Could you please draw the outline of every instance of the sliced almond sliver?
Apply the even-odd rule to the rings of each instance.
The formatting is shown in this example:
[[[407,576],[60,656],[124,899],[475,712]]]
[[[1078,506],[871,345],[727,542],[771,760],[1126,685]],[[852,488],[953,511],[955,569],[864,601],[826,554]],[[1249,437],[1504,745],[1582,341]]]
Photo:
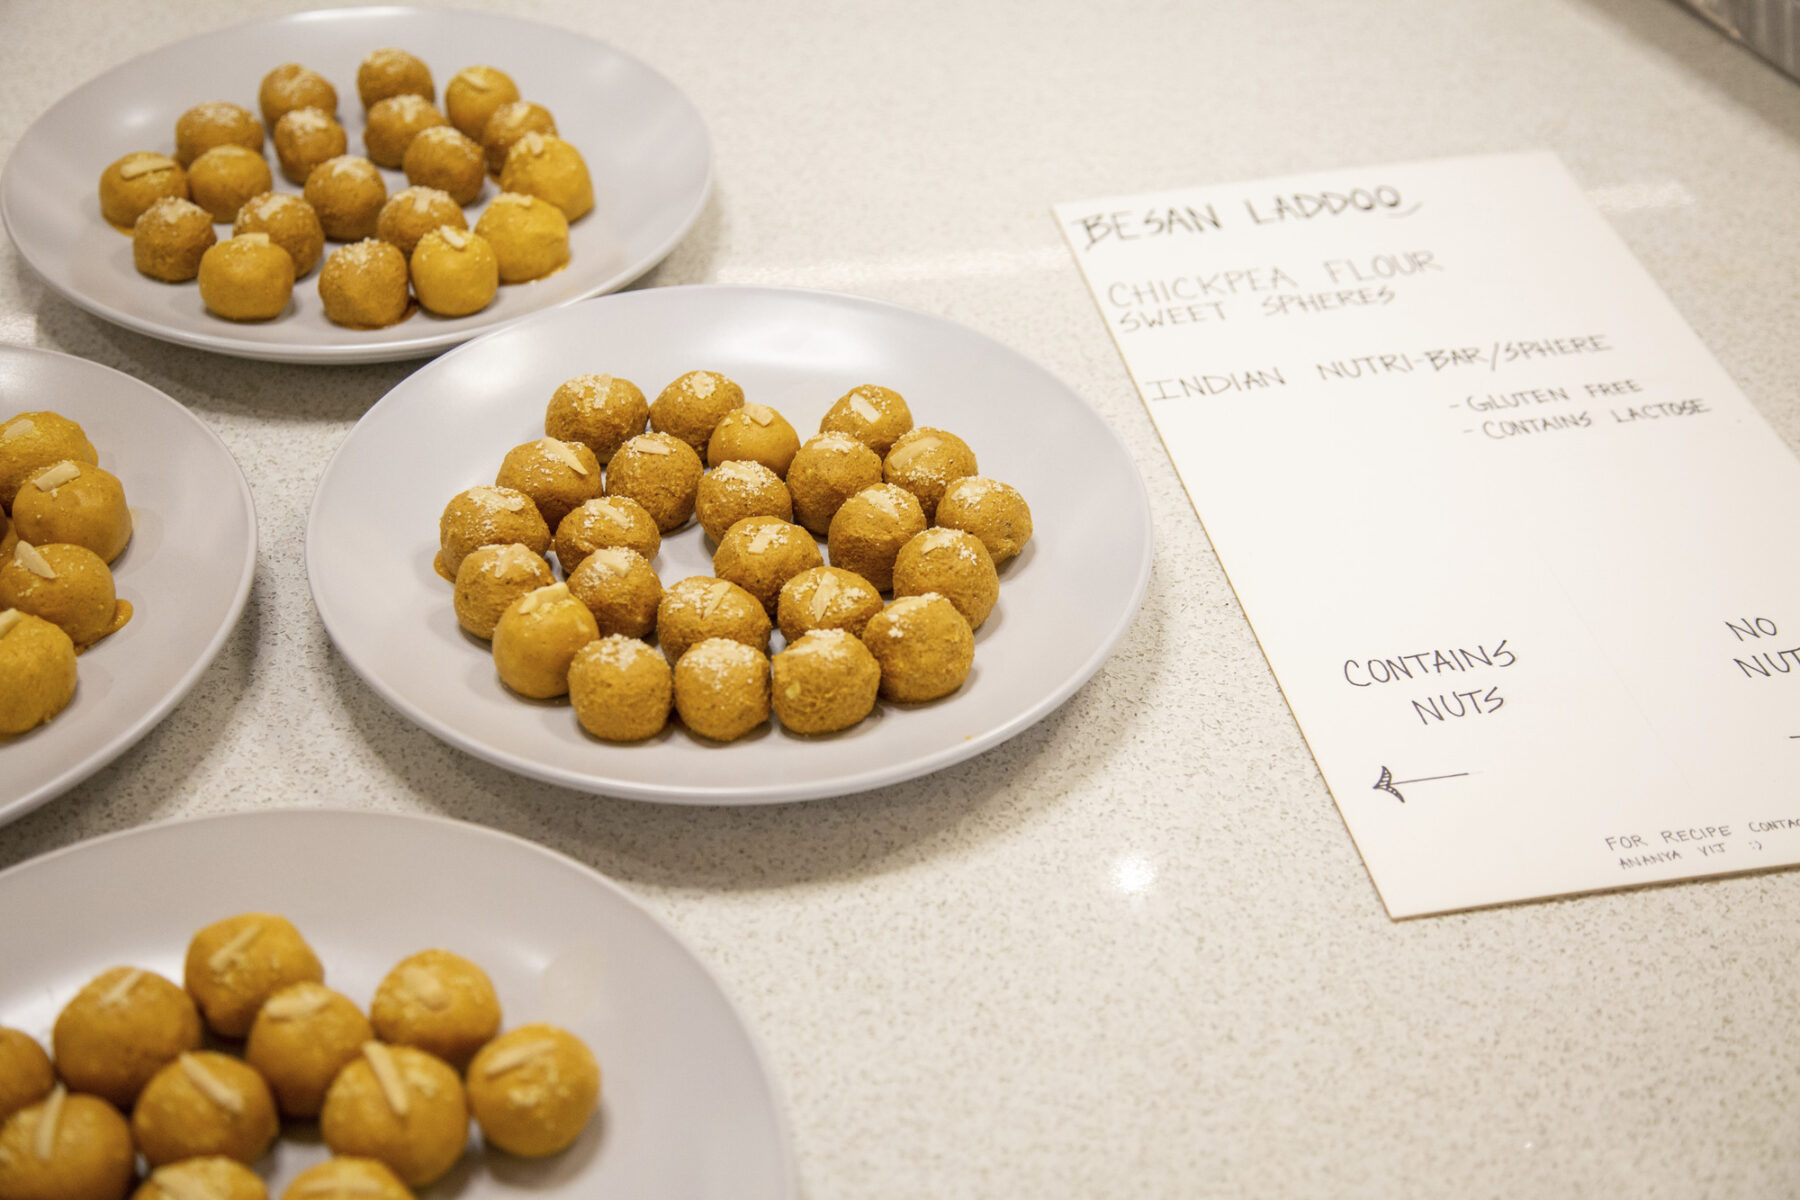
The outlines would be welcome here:
[[[16,543],[13,558],[15,564],[35,575],[46,580],[53,580],[57,578],[57,573],[48,561],[33,545],[21,540]]]
[[[484,1064],[483,1076],[490,1079],[520,1066],[552,1051],[556,1045],[553,1039],[537,1039],[516,1044],[494,1053]]]
[[[849,400],[849,407],[866,421],[874,422],[880,419],[880,413],[862,394],[853,394]]]
[[[883,488],[870,488],[866,494],[870,504],[896,520],[900,518],[900,513],[897,503],[891,494]]]
[[[476,68],[466,68],[457,75],[456,79],[472,89],[481,92],[491,91],[493,86],[484,73]]]
[[[231,240],[255,245],[271,245],[271,237],[265,232],[249,232],[237,235]]]
[[[32,480],[33,485],[43,491],[51,491],[58,487],[79,477],[81,473],[79,465],[72,460],[64,460],[51,467]]]
[[[212,954],[208,960],[208,966],[215,975],[227,970],[259,935],[261,931],[261,923],[253,922],[244,927],[224,945]]]
[[[927,434],[890,453],[889,464],[898,467],[902,467],[919,455],[942,444],[941,439]]]
[[[27,435],[35,431],[36,426],[34,421],[29,418],[19,418],[0,428],[0,442]]]
[[[814,588],[810,604],[810,613],[813,621],[819,622],[824,620],[832,605],[842,589],[836,575],[825,574]]]
[[[633,439],[633,447],[641,452],[662,455],[667,455],[673,452],[671,447],[659,440],[648,438]]]
[[[367,1178],[344,1178],[340,1177],[309,1180],[298,1187],[298,1194],[305,1196],[382,1196],[391,1194],[391,1189],[381,1181]]]
[[[148,174],[166,171],[178,166],[173,160],[160,156],[145,156],[140,158],[136,158],[122,166],[119,173],[122,179],[129,180]]]
[[[589,472],[569,444],[559,440],[550,438],[542,438],[537,444],[539,449],[552,458],[564,464],[580,475],[586,476]]]
[[[25,614],[19,610],[10,608],[0,611],[0,637],[3,637],[24,619]]]
[[[369,1063],[391,1110],[398,1116],[405,1117],[409,1110],[409,1102],[405,1082],[389,1048],[381,1043],[370,1041],[363,1044],[362,1052]]]
[[[243,1113],[245,1104],[243,1097],[233,1088],[222,1080],[194,1055],[185,1053],[179,1056],[178,1061],[184,1074],[194,1086],[215,1104],[235,1115]]]
[[[150,1180],[169,1200],[227,1200],[225,1193],[203,1178],[165,1166],[158,1168],[151,1173]]]
[[[732,584],[728,581],[721,581],[712,585],[707,589],[702,610],[702,618],[709,618],[713,615],[726,598],[731,594]]]
[[[54,1153],[56,1137],[67,1092],[63,1084],[57,1083],[51,1092],[39,1117],[35,1133],[33,1149],[35,1156],[41,1161],[48,1161]]]
[[[109,1008],[122,1003],[145,973],[141,970],[130,969],[97,1000],[98,1007]]]
[[[766,427],[771,424],[777,414],[771,409],[761,404],[744,404],[743,409],[748,418],[760,426]]]
[[[596,568],[614,576],[625,576],[632,566],[632,551],[622,547],[605,547],[592,552],[587,560],[596,563]]]
[[[455,249],[460,250],[466,249],[469,244],[468,235],[452,226],[441,226],[439,232],[444,241]]]
[[[272,998],[264,1004],[261,1013],[274,1020],[290,1020],[315,1015],[329,1004],[331,997],[327,991],[308,989],[297,991],[284,992]]]
[[[780,524],[771,523],[758,526],[749,539],[746,548],[747,552],[754,554],[764,553],[777,539],[782,538],[783,530]]]
[[[434,973],[427,969],[416,965],[409,965],[401,969],[401,982],[404,989],[428,1008],[438,1011],[448,1008],[451,998],[448,991]]]

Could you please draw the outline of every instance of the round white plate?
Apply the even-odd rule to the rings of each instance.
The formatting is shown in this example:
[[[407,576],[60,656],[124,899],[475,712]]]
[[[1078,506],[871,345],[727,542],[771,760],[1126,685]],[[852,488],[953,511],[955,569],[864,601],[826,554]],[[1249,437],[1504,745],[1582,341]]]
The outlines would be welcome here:
[[[585,790],[663,802],[740,805],[838,795],[905,780],[966,759],[1018,733],[1059,705],[1098,669],[1131,622],[1147,585],[1153,536],[1146,492],[1123,446],[1092,408],[1046,371],[998,343],[940,318],[848,296],[794,290],[695,286],[622,293],[539,316],[426,365],[371,408],[328,464],[313,501],[306,546],[309,580],[325,626],[354,669],[398,710],[453,745],[522,774]],[[729,746],[705,743],[675,725],[644,745],[613,746],[587,736],[566,705],[522,701],[498,683],[486,645],[459,630],[448,584],[432,570],[439,515],[453,494],[491,480],[506,449],[543,435],[544,407],[559,382],[588,371],[630,378],[652,399],[672,378],[698,367],[722,372],[741,383],[748,399],[777,407],[805,438],[839,395],[870,381],[900,390],[919,424],[948,428],[970,443],[984,473],[1017,486],[1033,510],[1035,534],[1025,553],[1002,567],[999,605],[977,635],[974,669],[960,691],[930,705],[879,705],[876,715],[841,735],[806,739],[774,725]],[[693,523],[667,538],[654,565],[665,584],[713,571],[703,532]]]
[[[47,1043],[58,1010],[89,978],[116,964],[155,970],[179,984],[187,941],[201,926],[242,911],[274,911],[294,921],[324,962],[327,982],[366,1009],[375,986],[397,960],[436,946],[462,954],[487,970],[502,1002],[505,1029],[540,1019],[562,1025],[586,1041],[601,1062],[601,1113],[569,1151],[537,1162],[474,1150],[454,1172],[420,1196],[476,1200],[511,1195],[687,1200],[792,1200],[798,1193],[786,1121],[753,1038],[710,972],[677,937],[612,882],[566,857],[510,835],[443,819],[391,814],[287,809],[161,824],[85,842],[0,872],[0,931],[0,1024],[21,1029]],[[285,1137],[259,1166],[277,1196],[296,1172],[328,1156],[322,1144]]]
[[[24,411],[52,410],[80,423],[98,452],[99,465],[119,477],[136,522],[131,543],[112,565],[118,595],[133,605],[131,622],[79,656],[77,690],[71,703],[51,722],[25,734],[0,738],[0,824],[23,815],[108,763],[151,729],[189,691],[220,649],[247,602],[256,558],[256,522],[250,494],[239,466],[213,431],[166,394],[124,374],[72,356],[0,345],[0,420]]]
[[[667,78],[612,47],[573,32],[514,18],[456,11],[371,8],[318,11],[248,24],[174,43],[118,66],[67,95],[34,122],[16,146],[0,178],[0,217],[26,260],[58,293],[98,316],[152,337],[239,357],[320,364],[386,361],[429,355],[531,313],[621,287],[664,258],[697,219],[710,185],[711,145],[700,115]],[[167,285],[142,276],[133,268],[130,239],[109,226],[98,213],[97,182],[106,165],[134,149],[172,153],[175,119],[196,103],[224,98],[256,111],[259,82],[272,67],[294,60],[318,70],[336,86],[351,153],[362,153],[363,115],[354,84],[357,66],[368,51],[391,44],[415,52],[432,70],[439,100],[452,74],[468,65],[491,64],[513,75],[524,98],[544,104],[587,161],[596,186],[596,209],[571,226],[572,263],[546,280],[504,288],[487,310],[455,320],[419,312],[387,330],[359,331],[333,325],[322,314],[315,271],[297,282],[289,309],[273,322],[238,324],[208,314],[193,284]],[[471,223],[498,190],[491,179],[467,212]],[[276,169],[272,146],[264,141],[278,191],[298,192]],[[385,171],[390,194],[407,185],[401,172]]]

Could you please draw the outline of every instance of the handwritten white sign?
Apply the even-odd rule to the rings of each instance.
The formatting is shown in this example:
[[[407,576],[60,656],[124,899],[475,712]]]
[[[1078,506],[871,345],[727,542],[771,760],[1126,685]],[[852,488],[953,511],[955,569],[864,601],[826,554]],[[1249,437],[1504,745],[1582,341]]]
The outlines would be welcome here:
[[[1526,154],[1435,161],[1057,205],[1057,218],[1390,913],[1396,917],[1800,862],[1800,465],[1550,154]]]

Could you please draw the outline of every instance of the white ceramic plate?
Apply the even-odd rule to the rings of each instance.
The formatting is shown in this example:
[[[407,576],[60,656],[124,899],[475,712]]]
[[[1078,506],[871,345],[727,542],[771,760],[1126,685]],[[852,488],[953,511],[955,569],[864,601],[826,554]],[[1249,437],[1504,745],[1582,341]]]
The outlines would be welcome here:
[[[238,465],[213,431],[165,393],[118,372],[77,358],[38,350],[0,346],[0,420],[24,411],[52,410],[80,423],[98,452],[99,465],[120,478],[135,521],[133,540],[112,566],[117,594],[134,606],[132,621],[79,656],[77,692],[68,707],[50,722],[24,735],[0,738],[0,824],[23,815],[105,765],[149,731],[188,692],[220,649],[246,604],[256,560],[256,523],[250,493]]]
[[[528,314],[623,286],[665,257],[698,217],[709,187],[712,150],[699,112],[665,77],[617,49],[566,30],[512,18],[457,11],[371,8],[319,11],[248,24],[174,43],[118,66],[70,93],[35,121],[16,146],[0,178],[0,217],[26,260],[58,293],[98,316],[153,337],[239,357],[312,363],[389,361],[432,354]],[[454,72],[474,64],[494,65],[514,76],[524,98],[544,104],[587,161],[596,186],[596,209],[571,226],[571,265],[541,282],[507,287],[483,312],[454,320],[420,312],[388,329],[362,332],[333,325],[322,314],[314,273],[297,282],[289,310],[270,323],[235,324],[208,314],[194,285],[162,285],[135,272],[129,240],[100,218],[97,182],[106,165],[134,149],[172,153],[175,118],[195,103],[224,98],[256,111],[261,77],[278,64],[296,60],[319,71],[336,86],[351,153],[361,153],[363,116],[355,87],[356,67],[370,50],[391,45],[409,49],[431,66],[439,97]],[[491,180],[468,211],[471,224],[497,190]],[[270,143],[264,145],[279,191],[299,191],[279,174]],[[390,194],[407,185],[401,172],[386,171]]]
[[[1148,579],[1153,537],[1146,493],[1126,450],[1092,408],[1047,372],[997,342],[945,320],[868,300],[797,290],[685,286],[624,293],[541,315],[428,364],[370,408],[328,466],[314,498],[306,544],[310,587],[329,633],[355,670],[400,711],[449,743],[519,773],[576,788],[656,801],[704,804],[761,803],[849,793],[915,777],[973,756],[1023,730],[1060,704],[1099,668],[1135,614]],[[974,669],[960,691],[931,705],[878,707],[876,715],[842,734],[817,739],[791,735],[776,723],[730,746],[703,743],[675,725],[644,745],[612,746],[585,735],[567,705],[524,702],[498,683],[486,645],[461,632],[452,611],[450,586],[432,571],[439,515],[454,493],[491,480],[506,449],[542,435],[545,404],[559,382],[588,371],[631,378],[652,398],[673,378],[696,367],[721,371],[742,384],[747,398],[776,407],[807,437],[836,398],[859,383],[878,382],[903,393],[917,421],[963,435],[987,474],[1017,486],[1032,508],[1036,533],[1026,552],[1002,568],[999,606],[977,634]],[[654,565],[665,583],[713,572],[703,533],[693,523],[667,538]]]
[[[292,919],[321,957],[328,983],[366,1008],[375,986],[396,961],[423,948],[440,947],[465,955],[489,972],[502,1003],[505,1028],[541,1019],[562,1025],[588,1042],[602,1065],[600,1116],[567,1152],[538,1162],[476,1152],[421,1197],[628,1197],[643,1200],[790,1200],[798,1193],[785,1118],[750,1032],[705,966],[672,933],[613,883],[570,859],[515,837],[448,820],[393,814],[287,810],[174,822],[89,841],[0,872],[0,911],[16,917],[0,923],[0,1022],[47,1042],[57,1011],[90,977],[115,964],[152,969],[179,984],[186,945],[194,930],[238,911],[274,911]],[[294,1174],[326,1156],[324,1146],[284,1137],[260,1167],[278,1196]]]

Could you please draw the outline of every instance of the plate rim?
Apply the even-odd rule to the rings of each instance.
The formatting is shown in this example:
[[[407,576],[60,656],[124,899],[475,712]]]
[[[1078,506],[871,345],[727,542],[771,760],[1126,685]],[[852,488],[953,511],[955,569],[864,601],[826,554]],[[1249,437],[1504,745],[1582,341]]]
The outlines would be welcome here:
[[[726,1010],[739,1029],[766,1090],[777,1135],[782,1195],[794,1200],[800,1197],[797,1150],[786,1096],[758,1032],[706,958],[697,952],[678,928],[654,912],[624,886],[593,867],[556,848],[512,832],[440,814],[328,807],[285,806],[175,817],[94,835],[38,854],[0,870],[0,889],[11,885],[18,876],[92,849],[130,839],[177,836],[192,826],[339,819],[385,823],[399,828],[424,825],[448,836],[497,841],[548,860],[582,877],[585,882],[624,904],[670,940],[716,991]]]
[[[162,722],[189,693],[210,666],[241,621],[254,581],[260,545],[260,521],[243,468],[216,430],[180,402],[149,383],[111,367],[72,354],[9,343],[0,343],[0,356],[13,353],[73,363],[79,368],[117,377],[131,387],[149,393],[202,431],[231,465],[240,503],[248,518],[248,541],[226,616],[203,649],[166,694],[84,760],[13,800],[0,800],[0,827],[25,816],[109,765]]]
[[[1096,407],[1042,365],[991,335],[943,316],[889,301],[822,289],[760,285],[700,283],[589,297],[578,304],[630,303],[626,296],[707,293],[775,294],[850,304],[941,324],[984,341],[1059,384],[1108,431],[1130,469],[1135,512],[1145,536],[1127,602],[1093,652],[1059,686],[996,727],[902,766],[860,771],[843,779],[772,788],[766,785],[723,787],[599,780],[466,740],[461,732],[414,708],[346,651],[324,600],[314,565],[319,516],[327,488],[359,426],[418,373],[400,381],[368,408],[329,458],[318,479],[308,509],[304,547],[308,586],[315,610],[340,659],[394,711],[450,747],[517,775],[583,792],[636,801],[689,806],[744,806],[793,803],[852,795],[921,778],[983,754],[1041,721],[1086,685],[1115,652],[1140,613],[1153,569],[1155,545],[1154,519],[1144,478],[1129,450]],[[488,339],[516,333],[533,321],[550,319],[573,305],[547,310],[474,338],[430,363],[431,369],[450,362],[459,354],[478,351]]]
[[[635,55],[590,34],[527,17],[459,9],[433,10],[403,4],[304,10],[278,16],[240,21],[165,43],[139,53],[79,82],[31,119],[0,167],[0,225],[31,272],[62,299],[107,322],[161,342],[247,360],[329,366],[393,362],[430,357],[536,316],[627,287],[660,264],[691,231],[705,210],[715,183],[717,164],[711,131],[697,105],[664,73]],[[470,332],[442,333],[394,341],[321,346],[297,346],[263,340],[245,340],[172,328],[115,307],[70,287],[43,268],[32,249],[17,234],[12,202],[18,148],[36,131],[42,121],[66,102],[114,72],[189,43],[263,27],[336,19],[405,18],[436,19],[447,15],[459,19],[487,20],[539,29],[599,46],[664,81],[692,114],[705,151],[704,174],[692,203],[663,241],[640,263],[631,264],[582,293]]]

